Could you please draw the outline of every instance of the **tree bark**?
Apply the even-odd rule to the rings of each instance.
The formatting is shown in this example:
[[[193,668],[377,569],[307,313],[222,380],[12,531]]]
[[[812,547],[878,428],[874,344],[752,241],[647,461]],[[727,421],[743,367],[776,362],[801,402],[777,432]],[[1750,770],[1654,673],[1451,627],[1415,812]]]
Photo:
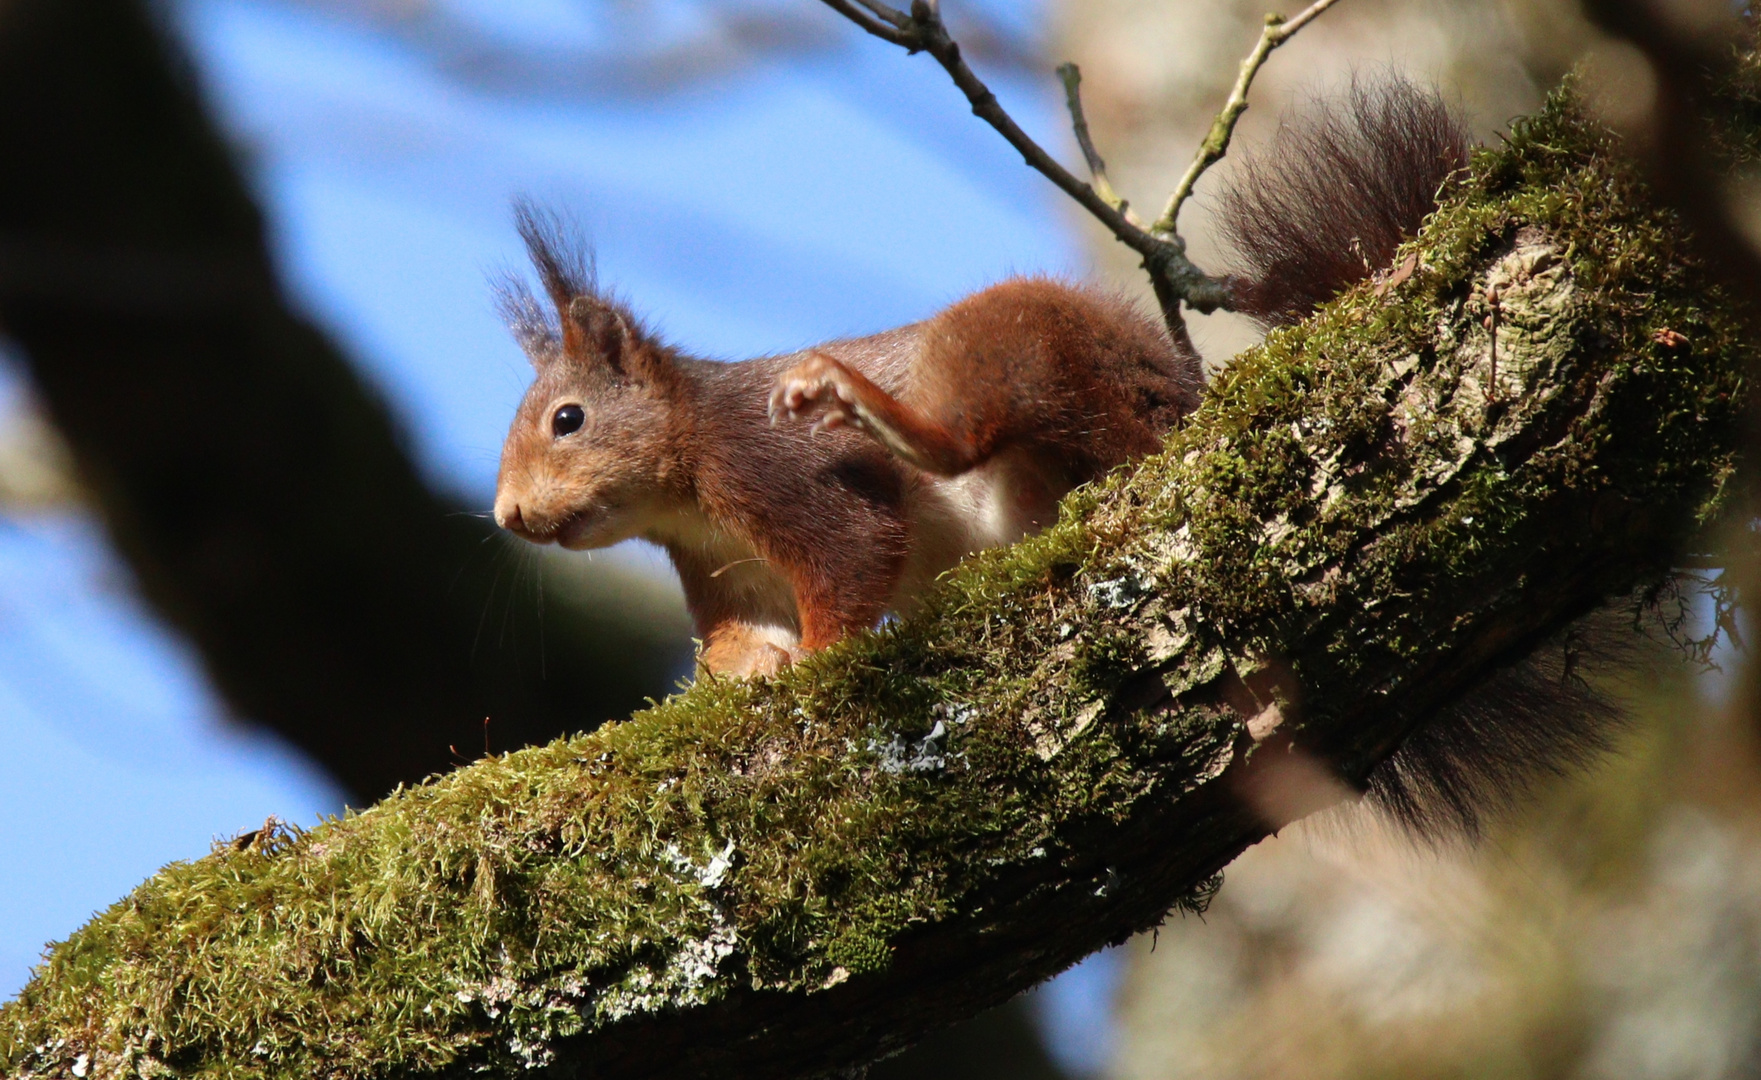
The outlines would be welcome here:
[[[1484,153],[1391,274],[1236,360],[1164,453],[1071,498],[1060,524],[1018,546],[974,557],[942,583],[922,615],[815,655],[770,681],[712,679],[619,725],[463,768],[304,834],[272,830],[156,876],[58,947],[21,997],[0,1011],[0,1059],[9,1075],[350,1076],[521,1075],[809,1077],[839,1073],[1010,996],[1097,948],[1199,905],[1237,852],[1316,804],[1318,775],[1358,786],[1408,733],[1485,674],[1596,605],[1657,580],[1718,512],[1733,465],[1751,340],[1728,299],[1693,266],[1674,216],[1653,208],[1604,135],[1563,98]]]
[[[535,590],[504,581],[513,542],[484,518],[425,488],[386,409],[321,332],[285,304],[266,249],[262,221],[222,143],[201,108],[191,71],[134,0],[5,0],[0,3],[0,276],[0,328],[19,345],[38,389],[69,443],[113,537],[150,602],[199,648],[211,676],[241,716],[274,728],[326,766],[363,801],[451,765],[482,746],[485,715],[500,748],[543,742],[627,711],[667,689],[685,657],[677,619],[656,619],[602,587],[596,601],[557,592],[543,611]],[[510,623],[524,634],[518,649],[496,643]]]

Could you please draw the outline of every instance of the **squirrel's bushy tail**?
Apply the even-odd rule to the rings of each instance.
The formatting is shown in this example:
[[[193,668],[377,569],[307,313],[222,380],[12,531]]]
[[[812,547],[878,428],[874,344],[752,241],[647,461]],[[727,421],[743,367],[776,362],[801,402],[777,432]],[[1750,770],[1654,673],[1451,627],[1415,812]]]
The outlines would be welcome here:
[[[1398,244],[1414,235],[1432,209],[1445,179],[1467,165],[1471,141],[1467,129],[1435,92],[1393,74],[1354,77],[1344,101],[1313,109],[1282,125],[1269,148],[1240,167],[1222,198],[1219,217],[1224,240],[1239,261],[1234,286],[1236,309],[1269,328],[1303,320],[1320,304],[1388,265]]]
[[[1372,806],[1420,838],[1478,837],[1486,820],[1514,807],[1539,781],[1576,772],[1607,750],[1631,719],[1621,702],[1599,682],[1585,681],[1586,671],[1605,675],[1635,664],[1645,637],[1635,626],[1633,611],[1618,604],[1593,612],[1526,654],[1493,667],[1462,696],[1436,710],[1411,732],[1397,751],[1372,771],[1365,792]]]
[[[1355,77],[1343,100],[1324,102],[1284,123],[1269,148],[1240,167],[1221,200],[1219,217],[1224,241],[1236,255],[1235,307],[1269,329],[1301,321],[1339,292],[1389,267],[1398,244],[1416,235],[1450,175],[1467,166],[1472,142],[1466,128],[1435,91],[1392,74]],[[1493,665],[1469,691],[1422,719],[1397,752],[1373,771],[1366,787],[1371,804],[1420,837],[1475,836],[1487,816],[1511,805],[1540,778],[1572,771],[1604,750],[1625,719],[1615,701],[1580,676],[1583,669],[1619,667],[1635,655],[1636,635],[1630,616],[1608,608],[1584,618],[1553,639],[1520,649]]]

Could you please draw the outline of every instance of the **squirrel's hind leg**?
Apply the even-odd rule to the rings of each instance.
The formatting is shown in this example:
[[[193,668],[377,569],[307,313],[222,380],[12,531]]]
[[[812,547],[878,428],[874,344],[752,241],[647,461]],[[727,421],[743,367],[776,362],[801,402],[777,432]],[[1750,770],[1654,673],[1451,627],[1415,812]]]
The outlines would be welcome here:
[[[980,463],[985,455],[971,441],[906,406],[861,373],[817,349],[804,361],[779,376],[770,398],[769,415],[773,426],[786,420],[814,418],[814,432],[848,426],[864,431],[897,457],[925,471],[951,477],[966,472]]]

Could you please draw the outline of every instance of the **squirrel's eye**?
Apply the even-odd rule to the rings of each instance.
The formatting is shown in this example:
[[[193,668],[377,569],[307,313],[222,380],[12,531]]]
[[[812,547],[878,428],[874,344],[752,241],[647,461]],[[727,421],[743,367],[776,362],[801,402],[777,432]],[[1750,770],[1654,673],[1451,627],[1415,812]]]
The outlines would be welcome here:
[[[572,404],[560,406],[553,415],[552,424],[553,435],[557,437],[565,436],[579,430],[583,425],[585,417],[584,412],[580,406]]]

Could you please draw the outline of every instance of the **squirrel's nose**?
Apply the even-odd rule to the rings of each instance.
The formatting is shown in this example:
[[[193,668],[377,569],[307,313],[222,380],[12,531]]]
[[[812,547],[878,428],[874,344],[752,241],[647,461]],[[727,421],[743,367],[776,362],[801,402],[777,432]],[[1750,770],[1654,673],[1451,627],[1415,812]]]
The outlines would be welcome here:
[[[495,517],[498,524],[503,528],[512,531],[524,531],[525,525],[521,510],[517,503],[498,505],[495,509]]]

